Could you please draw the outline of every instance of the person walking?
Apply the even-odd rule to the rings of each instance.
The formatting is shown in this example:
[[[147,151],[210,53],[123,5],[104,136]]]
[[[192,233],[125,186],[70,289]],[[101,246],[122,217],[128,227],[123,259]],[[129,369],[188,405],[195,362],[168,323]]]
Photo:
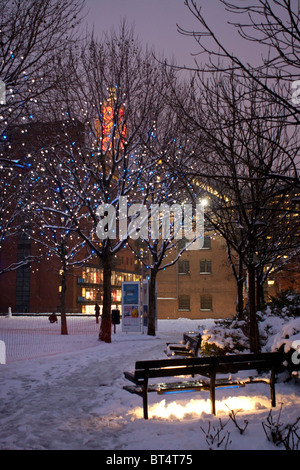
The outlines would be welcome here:
[[[97,304],[96,302],[95,309],[96,323],[99,323],[100,309],[99,304],[98,306],[98,302]]]

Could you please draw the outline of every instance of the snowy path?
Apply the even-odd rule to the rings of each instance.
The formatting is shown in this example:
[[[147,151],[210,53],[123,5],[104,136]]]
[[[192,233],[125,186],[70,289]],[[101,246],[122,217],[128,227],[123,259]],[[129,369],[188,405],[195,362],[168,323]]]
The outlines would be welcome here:
[[[263,449],[274,450],[279,449],[266,439],[261,423],[266,420],[270,410],[269,389],[265,384],[259,384],[236,390],[221,390],[217,392],[217,418],[210,415],[208,394],[186,394],[182,397],[172,395],[162,398],[155,394],[150,394],[149,401],[150,420],[146,421],[142,419],[142,401],[140,397],[128,393],[122,389],[126,382],[122,371],[132,369],[137,359],[163,358],[166,341],[181,338],[182,332],[191,329],[191,323],[186,321],[169,322],[165,321],[155,338],[135,333],[127,334],[117,332],[111,344],[100,343],[94,335],[85,335],[86,348],[83,349],[84,336],[71,335],[67,338],[58,337],[55,343],[58,350],[55,355],[45,356],[43,351],[50,348],[50,335],[43,335],[42,353],[40,358],[36,350],[34,359],[13,361],[0,366],[1,385],[0,394],[0,449],[89,449],[122,450],[139,449],[180,450],[207,449],[208,445],[201,427],[206,430],[210,423],[218,428],[220,417],[224,423],[229,421],[225,428],[230,434],[230,449]],[[300,413],[299,387],[292,384],[278,383],[276,387],[278,404],[283,403],[281,419],[282,423],[292,423]],[[245,435],[241,435],[228,417],[229,409],[240,410],[238,418],[242,424],[246,418],[249,422]],[[278,417],[280,405],[272,413]],[[0,333],[3,322],[0,317]],[[72,341],[74,350],[70,351]]]
[[[97,335],[88,337],[89,342],[95,346],[83,350],[79,336],[58,337],[54,345],[59,349],[59,344],[63,342],[68,352],[73,343],[73,350],[71,354],[52,351],[48,357],[40,357],[22,362],[19,356],[11,363],[0,366],[1,381],[0,430],[0,449],[87,449],[110,448],[113,441],[115,450],[125,444],[118,441],[117,432],[121,431],[128,422],[121,417],[128,413],[128,393],[121,391],[124,383],[123,371],[134,366],[134,357],[139,358],[142,354],[144,358],[157,357],[158,344],[162,349],[158,355],[162,355],[165,341],[139,334],[117,334],[112,337],[112,344],[105,344],[98,341]],[[40,352],[43,356],[50,348],[49,336],[44,335]],[[33,343],[31,355],[38,355]],[[10,331],[6,328],[6,341]],[[80,349],[74,352],[74,345]],[[33,333],[32,327],[28,332]],[[37,335],[41,332],[37,329]]]
[[[122,414],[127,414],[126,399],[128,395],[124,391],[124,405],[120,411],[119,406],[120,389],[122,389],[123,371],[127,368],[132,366],[132,352],[119,358],[117,348],[112,345],[101,344],[97,341],[97,347],[85,352],[84,358],[81,353],[61,356],[58,365],[56,357],[45,360],[37,359],[29,361],[25,364],[17,363],[12,366],[1,366],[1,381],[6,387],[1,387],[0,428],[0,442],[4,448],[17,449],[79,449],[88,447],[94,449],[110,447],[110,442],[115,441],[115,448],[119,449],[116,437],[116,432],[123,428],[126,423],[122,418]],[[104,347],[113,349],[111,357],[101,361],[101,351]],[[153,344],[144,350],[146,358],[153,349]]]

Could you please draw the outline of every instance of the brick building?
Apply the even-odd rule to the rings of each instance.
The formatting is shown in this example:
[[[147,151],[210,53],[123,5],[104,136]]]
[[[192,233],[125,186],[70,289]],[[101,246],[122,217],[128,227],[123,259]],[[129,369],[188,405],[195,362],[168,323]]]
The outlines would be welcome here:
[[[235,279],[228,262],[225,244],[220,236],[205,237],[205,243],[200,251],[185,251],[176,264],[160,272],[157,277],[157,306],[158,318],[177,318],[181,317],[198,318],[219,318],[233,316],[236,311],[237,292]],[[24,313],[46,313],[59,310],[61,285],[60,266],[59,260],[52,258],[46,260],[42,259],[30,263],[14,271],[8,272],[0,276],[0,313],[6,313],[10,306],[13,312]],[[72,268],[67,274],[66,311],[70,313],[93,314],[95,302],[102,303],[103,272],[97,259],[92,259],[81,268]],[[51,143],[60,131],[61,124],[36,123],[31,125],[19,126],[10,133],[4,145],[13,147],[13,158],[30,162],[30,158],[34,157],[35,149],[39,149],[42,141]],[[121,281],[141,280],[147,276],[147,272],[143,271],[140,263],[129,248],[123,248],[116,257],[112,273],[112,307],[121,307]],[[11,265],[28,256],[39,256],[43,254],[40,247],[22,232],[4,241],[0,251],[0,268]],[[78,135],[73,137],[80,140],[82,134],[79,123]]]
[[[178,262],[165,270],[159,272],[157,279],[157,308],[159,318],[177,318],[184,317],[196,319],[207,318],[221,318],[233,316],[236,312],[237,289],[235,280],[230,266],[227,257],[224,240],[219,236],[210,237],[206,236],[202,250],[185,251],[181,256]]]
[[[204,248],[198,251],[185,251],[176,264],[164,270],[160,271],[157,277],[157,308],[158,318],[221,318],[233,316],[236,310],[236,284],[227,259],[224,243],[221,237],[216,236],[211,238],[206,237]],[[59,312],[61,283],[60,276],[60,265],[58,260],[52,259],[36,262],[0,276],[0,313],[6,313],[10,306],[13,313],[43,313],[55,311]],[[96,259],[83,266],[70,270],[67,277],[66,307],[67,313],[93,314],[96,301],[101,306],[103,272]],[[112,273],[112,308],[121,306],[121,287],[122,281],[142,281],[142,275],[141,266],[130,249],[124,248],[118,253]],[[0,252],[0,265],[6,265],[17,260],[19,251],[25,249],[34,256],[36,245],[31,241],[18,236],[17,240],[12,238],[7,240]],[[148,274],[144,272],[144,277]]]

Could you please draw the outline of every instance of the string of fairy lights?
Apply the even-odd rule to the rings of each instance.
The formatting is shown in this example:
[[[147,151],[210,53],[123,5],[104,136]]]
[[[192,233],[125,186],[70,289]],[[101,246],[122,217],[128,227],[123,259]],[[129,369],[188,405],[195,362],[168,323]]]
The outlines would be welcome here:
[[[81,249],[85,246],[85,242],[78,243],[78,249],[72,249],[72,245],[78,237],[75,226],[70,228],[65,225],[77,214],[78,221],[91,219],[89,213],[78,215],[83,206],[82,201],[97,207],[104,198],[108,202],[113,199],[112,194],[105,194],[101,185],[101,174],[96,178],[95,168],[89,168],[92,162],[94,166],[97,159],[107,153],[107,149],[103,153],[103,138],[94,134],[91,148],[77,144],[67,128],[74,129],[75,117],[62,121],[62,133],[67,142],[59,146],[50,144],[26,155],[26,170],[30,170],[29,185],[31,192],[25,209],[36,216],[32,220],[35,225],[28,230],[23,226],[22,230],[39,246],[38,250],[41,254],[46,248],[46,258],[47,262],[53,256],[62,255],[59,252],[61,239],[68,239],[66,250],[71,249],[72,255],[68,255],[65,261],[66,265],[71,265]],[[126,163],[126,168],[117,167],[117,179],[124,184],[124,173],[126,173],[127,183],[133,187],[129,192],[131,204],[138,199],[153,203],[164,202],[174,203],[180,200],[181,204],[190,202],[189,198],[175,188],[178,178],[169,170],[175,156],[175,161],[182,158],[183,149],[181,144],[176,150],[177,139],[172,137],[167,149],[159,149],[157,122],[153,121],[150,133],[150,145],[146,146],[139,145],[132,151],[124,154],[123,159]],[[26,149],[29,134],[27,128],[23,128],[19,130],[24,140],[21,144]],[[106,193],[114,193],[116,182],[112,188],[106,188]],[[9,172],[4,173],[6,177],[10,177],[15,168],[11,167]],[[74,189],[74,180],[80,182],[81,187]],[[8,142],[7,149],[13,153],[13,145]],[[54,215],[61,220],[58,222],[49,220]],[[61,208],[62,198],[62,190],[65,207]],[[88,111],[82,109],[84,115],[88,117]],[[170,252],[166,251],[164,258],[170,256]],[[91,175],[95,179],[91,185]],[[91,239],[95,232],[91,229]],[[146,165],[140,166],[146,160]],[[37,214],[39,218],[38,223],[36,219]],[[123,147],[128,143],[124,141]],[[133,255],[137,253],[132,249]],[[102,131],[106,131],[104,125]],[[37,121],[37,131],[39,124]]]
[[[59,134],[53,137],[50,122],[49,135],[44,136],[46,142],[38,135],[45,119],[36,98],[31,98],[19,119],[18,124],[21,157],[16,161],[14,143],[5,131],[2,135],[3,150],[1,157],[14,163],[8,170],[0,167],[4,198],[9,207],[1,209],[1,226],[5,226],[8,236],[11,223],[11,211],[15,205],[28,224],[19,229],[34,242],[40,255],[45,252],[45,258],[48,262],[51,257],[65,255],[65,265],[72,265],[77,256],[89,246],[91,257],[105,245],[95,238],[96,208],[103,202],[117,206],[119,195],[128,195],[129,206],[138,200],[149,202],[189,203],[191,197],[177,186],[180,181],[180,165],[186,164],[193,165],[191,158],[195,149],[188,149],[190,139],[181,142],[180,135],[174,135],[176,128],[170,132],[164,109],[160,116],[153,115],[149,117],[139,116],[139,111],[133,116],[133,102],[148,103],[155,109],[162,96],[158,94],[152,104],[152,96],[137,98],[142,92],[137,80],[132,86],[137,88],[136,97],[130,100],[120,84],[107,87],[99,101],[87,98],[77,101],[73,110],[66,99],[62,104]],[[22,79],[30,84],[29,91],[37,85],[38,80],[25,71]],[[78,140],[77,129],[78,122],[84,122],[84,141]],[[17,199],[10,203],[7,197],[8,187],[16,189]],[[151,75],[149,65],[145,68],[142,60],[138,67],[147,71],[144,80]],[[13,172],[19,180],[14,186],[9,184]],[[61,251],[62,239],[65,243],[65,249],[71,251],[67,255]],[[137,127],[142,125],[143,137],[137,135]],[[157,81],[153,78],[150,89],[155,90]],[[10,99],[14,99],[14,91],[9,89]],[[135,49],[132,57],[139,57]],[[167,250],[163,257],[171,256]],[[81,237],[77,236],[79,227],[81,231]],[[1,120],[8,125],[3,115]],[[36,138],[41,142],[31,143]]]

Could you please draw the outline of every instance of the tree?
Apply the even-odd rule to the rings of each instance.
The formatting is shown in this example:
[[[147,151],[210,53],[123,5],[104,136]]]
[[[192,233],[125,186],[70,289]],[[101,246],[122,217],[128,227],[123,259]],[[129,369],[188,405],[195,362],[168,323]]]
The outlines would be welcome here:
[[[194,37],[200,48],[200,53],[209,54],[209,61],[204,65],[197,62],[195,69],[200,70],[221,71],[228,74],[234,70],[236,74],[240,72],[247,75],[251,80],[255,82],[258,88],[265,91],[270,100],[281,104],[286,110],[287,115],[293,117],[298,124],[299,108],[292,98],[290,86],[292,80],[298,79],[299,70],[300,35],[298,26],[300,12],[298,3],[291,0],[280,1],[276,0],[255,0],[245,5],[240,2],[224,0],[218,0],[232,16],[245,19],[244,21],[232,21],[228,24],[233,26],[241,37],[247,41],[260,45],[263,53],[260,64],[251,65],[245,62],[242,58],[237,56],[226,47],[224,39],[219,36],[208,23],[202,13],[202,9],[197,0],[185,0],[185,4],[203,29],[199,31],[188,31],[179,26],[179,30],[182,34]]]
[[[127,197],[129,205],[137,201],[138,196],[135,190],[144,172],[149,170],[150,166],[143,149],[150,136],[156,113],[161,106],[161,89],[157,85],[161,83],[162,67],[155,62],[150,51],[143,51],[135,38],[131,29],[123,22],[118,34],[113,31],[98,42],[93,37],[89,38],[79,53],[75,50],[71,51],[65,65],[65,78],[56,89],[56,103],[60,103],[60,110],[53,109],[53,116],[63,116],[64,121],[60,136],[50,152],[60,159],[59,164],[52,166],[61,188],[58,195],[63,199],[69,219],[73,221],[78,234],[99,261],[99,265],[103,271],[103,308],[99,339],[106,342],[111,342],[111,272],[115,255],[127,243],[127,228],[123,231],[120,216],[120,202],[122,197]],[[73,130],[78,120],[84,126],[77,139]],[[71,203],[72,200],[77,200],[80,207],[79,215]],[[111,214],[111,224],[106,222]],[[69,141],[67,146],[64,141],[67,137]],[[68,77],[72,77],[71,85]]]
[[[182,125],[181,121],[167,101],[162,97],[164,105],[156,117],[155,124],[151,133],[151,137],[145,145],[145,152],[147,156],[147,161],[150,166],[150,171],[143,173],[137,189],[140,201],[137,205],[139,215],[138,221],[129,232],[129,244],[138,259],[142,262],[149,277],[148,335],[155,335],[155,314],[156,280],[159,271],[164,270],[173,265],[178,261],[182,253],[196,241],[202,235],[202,210],[199,220],[195,220],[195,216],[190,215],[190,228],[188,224],[189,215],[187,211],[189,203],[191,210],[190,196],[182,180],[182,169],[187,167],[192,162],[195,149],[201,145],[197,140],[190,140]],[[178,250],[178,241],[185,237],[189,238],[182,248]],[[140,243],[131,242],[130,238],[139,239]],[[167,76],[168,84],[171,78]],[[194,220],[197,224],[196,230]]]
[[[42,2],[38,0],[0,0],[0,76],[2,87],[2,104],[0,104],[0,134],[5,138],[7,128],[21,118],[32,120],[37,101],[44,92],[52,88],[60,80],[60,70],[57,66],[60,62],[62,57],[77,35],[77,27],[80,22],[85,0],[46,0]]]
[[[37,160],[37,165],[32,173],[33,189],[30,199],[28,202],[31,210],[30,229],[28,233],[28,237],[39,246],[45,262],[51,263],[51,259],[58,260],[60,264],[61,287],[60,298],[61,330],[62,335],[68,335],[66,311],[66,301],[67,277],[74,268],[82,267],[91,257],[91,253],[86,248],[85,244],[76,232],[76,227],[72,218],[68,217],[69,205],[73,205],[73,214],[80,214],[80,208],[79,201],[74,199],[68,201],[68,208],[64,203],[64,198],[57,197],[57,193],[64,190],[60,183],[60,179],[52,169],[55,164],[59,165],[59,161],[52,161],[52,165],[49,165],[48,153],[42,153]]]
[[[25,124],[29,127],[34,120],[39,108],[42,96],[59,82],[60,76],[60,69],[57,65],[77,35],[77,27],[80,22],[84,4],[83,0],[74,1],[70,0],[46,0],[42,2],[38,0],[0,0],[0,242],[0,246],[3,240],[9,236],[15,235],[23,229],[22,224],[26,217],[24,216],[26,209],[25,202],[28,198],[29,184],[28,177],[31,165],[28,146],[20,151],[19,142],[14,141],[18,129],[27,132]],[[35,259],[30,255],[0,269],[2,273],[30,264]]]
[[[270,103],[277,103],[277,114],[268,118],[275,126],[278,119],[281,124],[283,118],[287,127],[299,124],[299,105],[298,90],[300,37],[299,30],[299,18],[300,12],[298,3],[290,0],[281,1],[275,0],[257,0],[244,5],[240,2],[223,0],[219,0],[231,14],[237,13],[239,18],[245,18],[245,22],[239,21],[230,23],[242,38],[249,42],[260,46],[263,53],[261,63],[252,65],[229,50],[224,41],[212,27],[207,22],[199,4],[196,0],[185,0],[185,4],[201,26],[201,31],[189,31],[179,27],[179,31],[183,34],[194,37],[199,46],[199,57],[206,58],[206,62],[202,64],[197,61],[193,70],[226,75],[233,72],[241,77],[248,76],[250,84],[255,83],[257,89],[264,93],[264,99]],[[272,173],[265,173],[268,178],[280,179],[290,186],[299,187],[298,161],[293,154],[290,158],[294,168],[294,172],[287,175]]]
[[[224,77],[214,75],[208,80],[198,78],[194,99],[195,107],[186,109],[183,102],[181,105],[186,117],[190,116],[190,127],[193,132],[202,136],[206,149],[200,155],[195,153],[195,162],[192,169],[185,168],[185,175],[194,179],[194,184],[206,189],[210,202],[206,215],[207,220],[226,240],[231,264],[238,282],[239,301],[242,306],[241,289],[243,277],[243,265],[247,268],[249,290],[248,294],[249,312],[250,346],[252,352],[259,351],[259,339],[256,314],[258,305],[256,292],[261,292],[262,273],[269,264],[296,246],[295,231],[289,227],[290,216],[283,212],[283,204],[287,189],[281,178],[269,179],[266,174],[287,175],[294,170],[290,155],[298,148],[287,133],[284,121],[272,127],[267,116],[277,115],[277,104],[267,105],[259,88],[252,81],[252,89],[245,75],[243,81],[233,73]],[[235,253],[238,254],[239,262],[238,270],[235,265]]]
[[[6,159],[1,161],[0,166],[0,249],[5,250],[5,240],[10,239],[12,243],[16,242],[18,236],[25,228],[28,229],[29,223],[29,216],[27,203],[31,185],[30,176],[30,172],[31,164],[23,150],[23,146],[20,142],[17,135],[17,130],[22,133],[22,126],[17,129],[11,129],[7,134],[7,139],[0,144],[2,153],[7,155]],[[18,259],[9,261],[6,260],[5,265],[2,260],[0,274],[1,274],[24,267],[30,264],[36,257],[29,253],[19,254]],[[28,154],[30,154],[29,148],[27,148]]]

